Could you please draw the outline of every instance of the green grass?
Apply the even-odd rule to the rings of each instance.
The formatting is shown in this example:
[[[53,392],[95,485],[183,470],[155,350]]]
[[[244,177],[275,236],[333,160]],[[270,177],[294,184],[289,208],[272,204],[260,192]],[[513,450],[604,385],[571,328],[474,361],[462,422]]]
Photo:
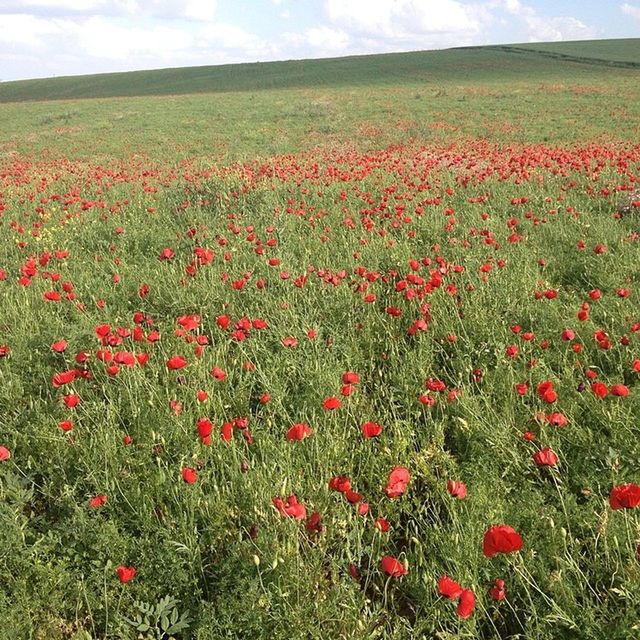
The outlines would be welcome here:
[[[543,43],[532,43],[508,45],[505,50],[521,50],[532,51],[577,59],[587,62],[616,65],[620,63],[630,66],[640,66],[640,41],[636,38],[614,40],[570,41]]]
[[[0,136],[0,157],[10,157],[127,158],[136,153],[164,163],[196,156],[228,161],[296,152],[315,147],[332,147],[344,140],[364,149],[410,140],[440,142],[479,138],[503,144],[537,142],[568,144],[585,140],[628,140],[640,137],[640,71],[553,59],[538,54],[506,51],[495,47],[249,65],[194,68],[7,83],[0,86],[0,115],[4,123]],[[608,44],[612,50],[627,51],[628,40]],[[599,43],[586,43],[585,54]]]

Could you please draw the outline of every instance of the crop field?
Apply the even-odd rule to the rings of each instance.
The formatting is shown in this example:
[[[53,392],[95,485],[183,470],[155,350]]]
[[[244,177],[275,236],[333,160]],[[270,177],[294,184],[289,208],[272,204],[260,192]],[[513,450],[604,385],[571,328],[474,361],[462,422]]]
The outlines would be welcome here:
[[[0,639],[414,639],[627,640],[640,637],[640,75],[634,40],[460,49],[331,60],[264,64],[264,75],[247,66],[166,71],[0,84],[0,558]]]

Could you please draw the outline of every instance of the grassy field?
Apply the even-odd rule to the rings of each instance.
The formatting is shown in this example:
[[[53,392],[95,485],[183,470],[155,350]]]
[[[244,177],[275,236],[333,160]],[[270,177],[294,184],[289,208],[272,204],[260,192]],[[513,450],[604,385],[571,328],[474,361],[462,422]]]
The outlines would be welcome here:
[[[334,146],[346,140],[366,150],[407,140],[441,142],[473,138],[508,144],[534,141],[563,144],[587,140],[620,141],[640,138],[640,94],[637,69],[625,69],[558,60],[542,56],[488,47],[335,59],[200,68],[4,83],[0,87],[0,115],[4,124],[0,133],[0,154],[7,159],[16,154],[32,157],[101,158],[126,158],[135,153],[166,163],[197,156],[228,161],[295,152],[318,146]],[[618,57],[633,60],[633,47],[624,39],[619,46]],[[585,55],[603,56],[602,48],[587,42]]]
[[[0,146],[0,407],[0,637],[43,640],[312,639],[628,640],[640,636],[640,232],[639,69],[602,65],[602,59],[635,62],[629,41],[533,46],[541,50],[597,60],[595,64],[492,48],[272,64],[258,80],[254,66],[0,84]],[[117,95],[134,87],[143,95]]]

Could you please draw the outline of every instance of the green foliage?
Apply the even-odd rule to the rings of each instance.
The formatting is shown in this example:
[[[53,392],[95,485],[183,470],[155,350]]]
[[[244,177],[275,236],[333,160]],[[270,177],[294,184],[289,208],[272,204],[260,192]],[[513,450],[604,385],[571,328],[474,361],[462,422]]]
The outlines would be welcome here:
[[[133,619],[126,618],[124,620],[147,638],[155,640],[167,640],[177,634],[183,634],[189,627],[192,619],[186,612],[180,613],[178,607],[180,601],[170,596],[165,596],[155,605],[137,601],[132,605],[138,612]]]

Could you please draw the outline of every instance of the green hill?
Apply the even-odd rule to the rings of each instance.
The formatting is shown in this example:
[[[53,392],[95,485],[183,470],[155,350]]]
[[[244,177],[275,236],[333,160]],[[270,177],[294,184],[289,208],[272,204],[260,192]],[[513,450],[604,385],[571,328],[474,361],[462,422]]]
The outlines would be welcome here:
[[[180,68],[17,81],[0,83],[0,102],[9,102],[162,95],[179,95],[197,93],[252,91],[268,89],[307,88],[353,86],[404,86],[417,83],[435,85],[442,82],[489,82],[495,79],[526,79],[533,76],[551,80],[569,73],[577,78],[593,72],[592,66],[622,66],[640,69],[640,39],[630,39],[457,48],[444,50],[358,56],[335,58]]]

